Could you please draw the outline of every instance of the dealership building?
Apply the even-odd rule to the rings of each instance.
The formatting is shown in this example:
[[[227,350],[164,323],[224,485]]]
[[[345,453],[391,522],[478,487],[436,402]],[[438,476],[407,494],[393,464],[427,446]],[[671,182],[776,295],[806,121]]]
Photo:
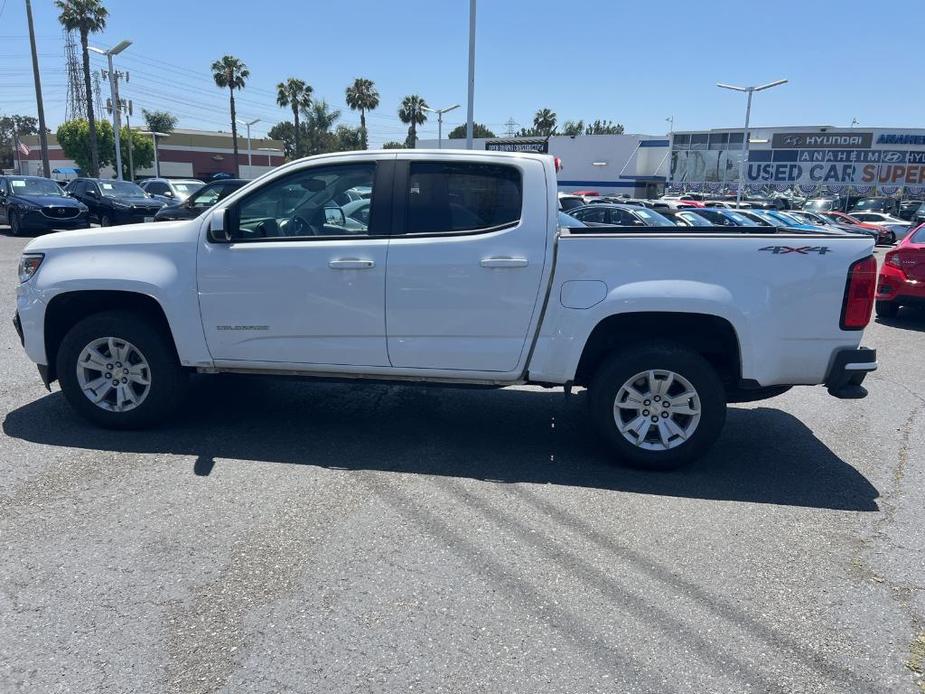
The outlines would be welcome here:
[[[217,173],[235,174],[233,146],[231,133],[183,129],[175,129],[169,136],[158,138],[157,150],[161,176],[175,178],[195,178],[204,180]],[[238,161],[241,178],[253,178],[283,163],[283,142],[276,140],[261,138],[252,138],[248,150],[248,139],[238,134]],[[49,165],[52,170],[52,178],[63,179],[74,177],[75,163],[66,157],[53,134],[48,134]],[[37,135],[24,136],[20,139],[30,150],[28,155],[22,157],[23,174],[39,175],[42,167],[41,152]],[[153,165],[148,168],[138,168],[135,173],[136,178],[150,177],[156,175]],[[101,167],[100,177],[107,178],[114,176],[114,166]]]
[[[873,128],[839,128],[832,126],[750,127],[744,183],[749,193],[792,192],[799,195],[846,194],[879,195],[907,197],[925,195],[925,129]],[[714,193],[737,191],[743,146],[743,128],[675,132],[672,136],[668,190]]]
[[[621,194],[633,197],[658,197],[664,190],[669,170],[669,137],[638,134],[606,135],[552,136],[548,138],[475,138],[472,145],[475,150],[548,153],[560,161],[559,190],[567,192],[586,189],[592,189],[603,194]],[[439,143],[435,140],[419,140],[417,146],[421,148],[437,148],[440,143],[444,148],[465,149],[465,139],[449,139]]]

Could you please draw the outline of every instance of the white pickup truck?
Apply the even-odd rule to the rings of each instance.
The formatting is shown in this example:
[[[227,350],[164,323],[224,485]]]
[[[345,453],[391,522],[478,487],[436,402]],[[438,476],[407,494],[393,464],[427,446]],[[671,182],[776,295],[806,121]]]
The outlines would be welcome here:
[[[875,351],[858,347],[874,301],[876,265],[868,237],[757,228],[561,227],[557,212],[557,181],[552,157],[531,154],[416,150],[343,153],[301,159],[260,177],[194,220],[55,233],[30,242],[20,263],[16,326],[46,385],[56,380],[73,409],[101,426],[127,428],[149,425],[176,410],[189,374],[228,372],[446,384],[588,386],[591,417],[619,460],[645,467],[670,468],[698,456],[716,439],[724,423],[727,403],[768,398],[796,385],[825,384],[834,397],[863,397],[862,378],[877,366]]]

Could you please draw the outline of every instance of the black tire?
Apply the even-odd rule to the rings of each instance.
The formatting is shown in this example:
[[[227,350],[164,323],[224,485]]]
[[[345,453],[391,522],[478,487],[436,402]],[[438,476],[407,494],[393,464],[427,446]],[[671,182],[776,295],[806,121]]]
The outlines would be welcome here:
[[[599,432],[610,446],[617,458],[631,466],[651,470],[664,470],[675,469],[700,457],[717,439],[725,422],[726,406],[724,387],[714,368],[700,355],[678,344],[669,342],[651,342],[627,347],[610,355],[597,370],[590,385],[589,398],[592,418]],[[615,401],[624,384],[634,376],[653,369],[670,371],[689,382],[696,392],[700,406],[700,418],[688,439],[673,447],[662,450],[647,450],[628,440],[619,429],[615,412]],[[633,412],[620,411],[620,416],[633,417]],[[675,416],[665,412],[674,421],[685,421],[683,417],[675,420]],[[652,404],[652,414],[658,412]],[[658,436],[657,430],[648,436]]]
[[[9,215],[8,219],[12,236],[18,236],[22,235],[23,231],[18,213],[14,210],[10,210],[8,214]]]
[[[900,306],[896,303],[891,301],[875,301],[875,311],[877,316],[883,318],[894,318],[897,314]]]
[[[897,241],[896,233],[891,231],[888,238],[888,244],[891,245],[895,245]]]
[[[160,422],[176,411],[185,394],[188,383],[188,373],[178,362],[171,336],[144,317],[125,311],[106,311],[86,317],[67,332],[59,348],[56,363],[58,379],[64,396],[77,413],[93,423],[106,428],[119,429],[143,428]],[[78,359],[82,351],[96,339],[112,337],[129,342],[142,354],[148,363],[150,384],[144,398],[132,409],[120,412],[105,409],[93,403],[83,391],[78,380]]]
[[[109,216],[104,214],[100,216],[100,227],[107,227],[112,226],[112,221]]]

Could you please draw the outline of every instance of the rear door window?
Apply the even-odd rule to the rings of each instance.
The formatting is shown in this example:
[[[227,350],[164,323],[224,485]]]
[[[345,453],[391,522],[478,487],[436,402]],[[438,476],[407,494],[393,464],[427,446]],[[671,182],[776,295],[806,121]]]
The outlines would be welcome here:
[[[522,178],[519,170],[512,166],[492,164],[444,162],[410,162],[407,196],[406,234],[447,234],[486,231],[516,224],[521,218],[522,196]]]

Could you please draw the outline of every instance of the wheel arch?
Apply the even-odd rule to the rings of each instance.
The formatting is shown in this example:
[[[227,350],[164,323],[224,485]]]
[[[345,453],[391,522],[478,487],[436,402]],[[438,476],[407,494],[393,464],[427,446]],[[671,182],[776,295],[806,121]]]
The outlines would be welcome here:
[[[645,311],[614,314],[603,318],[594,327],[584,345],[575,374],[574,382],[579,385],[588,385],[596,371],[608,354],[617,348],[653,340],[670,340],[689,348],[701,355],[716,369],[725,386],[734,387],[740,382],[742,371],[741,345],[735,329],[728,319],[713,314],[677,312]]]
[[[57,379],[56,367],[58,350],[64,337],[73,326],[89,316],[111,310],[125,310],[145,317],[168,335],[175,354],[178,354],[177,344],[165,312],[159,301],[152,296],[138,292],[122,290],[78,290],[58,294],[51,299],[46,307],[44,321],[44,344],[47,361],[47,373],[46,382],[50,383]]]

